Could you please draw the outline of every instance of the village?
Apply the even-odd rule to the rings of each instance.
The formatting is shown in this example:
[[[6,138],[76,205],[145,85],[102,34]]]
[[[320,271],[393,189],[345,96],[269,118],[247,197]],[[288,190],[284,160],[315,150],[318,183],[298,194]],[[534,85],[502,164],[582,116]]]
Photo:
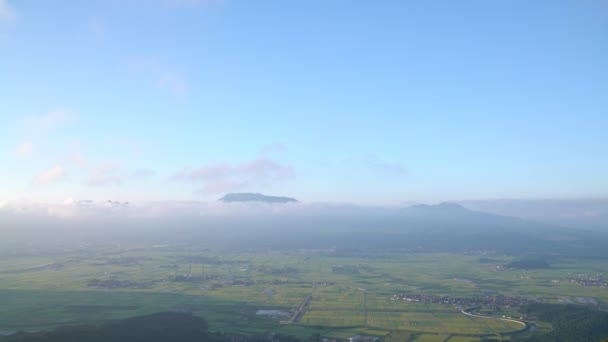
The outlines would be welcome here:
[[[577,274],[575,278],[569,280],[570,283],[573,283],[588,287],[593,287],[608,288],[608,281],[602,277],[598,275]]]
[[[438,304],[448,304],[460,307],[476,307],[476,306],[496,309],[499,308],[516,308],[531,302],[530,300],[522,297],[513,297],[501,295],[483,296],[475,296],[457,297],[436,295],[416,294],[394,294],[391,299],[394,300],[402,300],[410,302],[414,302]]]

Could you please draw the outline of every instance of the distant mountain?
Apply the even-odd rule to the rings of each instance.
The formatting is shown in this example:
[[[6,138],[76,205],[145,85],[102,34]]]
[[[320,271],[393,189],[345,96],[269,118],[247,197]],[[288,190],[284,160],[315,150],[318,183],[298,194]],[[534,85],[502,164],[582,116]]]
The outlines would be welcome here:
[[[479,213],[467,209],[460,205],[455,203],[444,202],[436,205],[431,205],[421,204],[415,205],[408,207],[402,209],[402,213],[409,215],[418,216],[425,216],[430,215],[434,216],[439,215],[470,215],[474,213]]]
[[[566,227],[600,230],[608,231],[608,198],[594,198],[586,199],[526,199],[516,200],[510,199],[488,200],[470,200],[457,202],[468,208],[474,210],[526,219]]]
[[[421,246],[426,250],[463,250],[468,252],[473,251],[490,251],[497,254],[521,255],[533,253],[542,256],[557,253],[594,257],[601,254],[599,244],[594,242],[587,236],[578,235],[573,231],[550,225],[529,220],[477,211],[470,210],[456,203],[443,203],[436,205],[416,205],[400,209],[399,221],[401,230],[407,232],[411,240],[415,242],[416,246]],[[594,243],[594,247],[590,248],[586,251],[584,245],[580,242],[584,240],[586,244]],[[514,264],[514,268],[522,265]],[[406,242],[401,242],[404,247]]]
[[[455,203],[444,202],[436,205],[427,205],[425,204],[415,205],[401,209],[402,217],[415,222],[442,226],[447,227],[488,228],[492,227],[517,228],[534,226],[535,228],[542,225],[517,218],[477,211],[467,209],[459,204]]]
[[[271,196],[267,196],[259,193],[229,193],[218,200],[226,203],[245,202],[259,202],[271,204],[278,203],[283,203],[298,202],[296,199],[288,197]]]
[[[502,220],[506,219],[511,220],[517,220],[516,218],[467,209],[460,204],[448,202],[444,202],[436,205],[429,205],[423,204],[415,205],[401,209],[402,214],[413,217],[424,217],[447,218],[455,218],[498,219]]]

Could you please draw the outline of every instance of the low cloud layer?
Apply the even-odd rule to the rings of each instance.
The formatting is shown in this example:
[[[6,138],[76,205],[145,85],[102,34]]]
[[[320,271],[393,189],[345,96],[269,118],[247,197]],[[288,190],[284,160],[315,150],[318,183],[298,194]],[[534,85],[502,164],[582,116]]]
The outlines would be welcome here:
[[[78,218],[91,219],[103,219],[111,217],[136,218],[177,218],[223,216],[227,217],[240,216],[246,217],[275,215],[286,216],[312,216],[335,215],[362,215],[392,212],[395,208],[366,208],[351,204],[333,203],[280,203],[270,204],[259,202],[229,203],[217,202],[185,201],[165,201],[130,203],[123,201],[109,200],[105,201],[75,200],[70,198],[60,203],[39,203],[23,201],[9,202],[3,202],[0,213],[23,216],[36,217]]]
[[[0,218],[4,217],[80,219],[97,221],[109,218],[154,218],[174,220],[208,217],[246,217],[265,216],[288,217],[350,217],[354,218],[399,216],[404,214],[402,207],[369,207],[346,203],[310,203],[304,202],[271,204],[259,202],[226,203],[218,201],[159,201],[131,203],[119,200],[96,201],[68,199],[59,203],[45,203],[26,201],[0,201]],[[563,227],[585,229],[608,230],[608,199],[599,199],[595,200],[550,200],[466,201],[461,203],[470,209],[516,217]],[[501,202],[502,207],[511,207],[511,210],[500,210],[493,202]],[[539,214],[531,215],[535,209],[539,210]]]

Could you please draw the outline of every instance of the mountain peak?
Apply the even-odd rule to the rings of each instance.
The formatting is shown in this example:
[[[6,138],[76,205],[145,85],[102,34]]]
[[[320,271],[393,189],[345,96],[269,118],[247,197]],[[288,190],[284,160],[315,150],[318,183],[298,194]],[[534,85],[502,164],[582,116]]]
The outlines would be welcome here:
[[[459,204],[451,202],[443,202],[436,205],[434,206],[437,208],[447,209],[454,210],[468,210]]]
[[[288,197],[274,196],[267,196],[260,193],[229,193],[218,200],[225,203],[246,202],[259,202],[272,204],[277,203],[283,203],[298,202],[296,199]]]
[[[485,230],[491,227],[512,228],[516,227],[531,226],[516,218],[471,210],[459,204],[451,202],[444,202],[434,205],[428,205],[424,204],[414,205],[401,209],[401,213],[408,219],[429,224],[435,224],[447,227],[465,227],[470,230],[474,226]]]

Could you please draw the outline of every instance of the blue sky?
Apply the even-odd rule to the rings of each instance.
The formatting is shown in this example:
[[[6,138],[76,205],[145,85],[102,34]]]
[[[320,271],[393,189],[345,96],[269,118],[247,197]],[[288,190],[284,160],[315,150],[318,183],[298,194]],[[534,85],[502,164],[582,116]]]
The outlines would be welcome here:
[[[351,202],[369,205],[399,204],[404,202],[507,198],[580,198],[607,197],[608,188],[608,4],[603,1],[268,1],[224,0],[22,1],[0,0],[0,152],[3,161],[0,173],[0,200],[62,201],[66,198],[141,201],[168,200],[213,200],[226,192],[249,191],[291,196],[310,202]]]

